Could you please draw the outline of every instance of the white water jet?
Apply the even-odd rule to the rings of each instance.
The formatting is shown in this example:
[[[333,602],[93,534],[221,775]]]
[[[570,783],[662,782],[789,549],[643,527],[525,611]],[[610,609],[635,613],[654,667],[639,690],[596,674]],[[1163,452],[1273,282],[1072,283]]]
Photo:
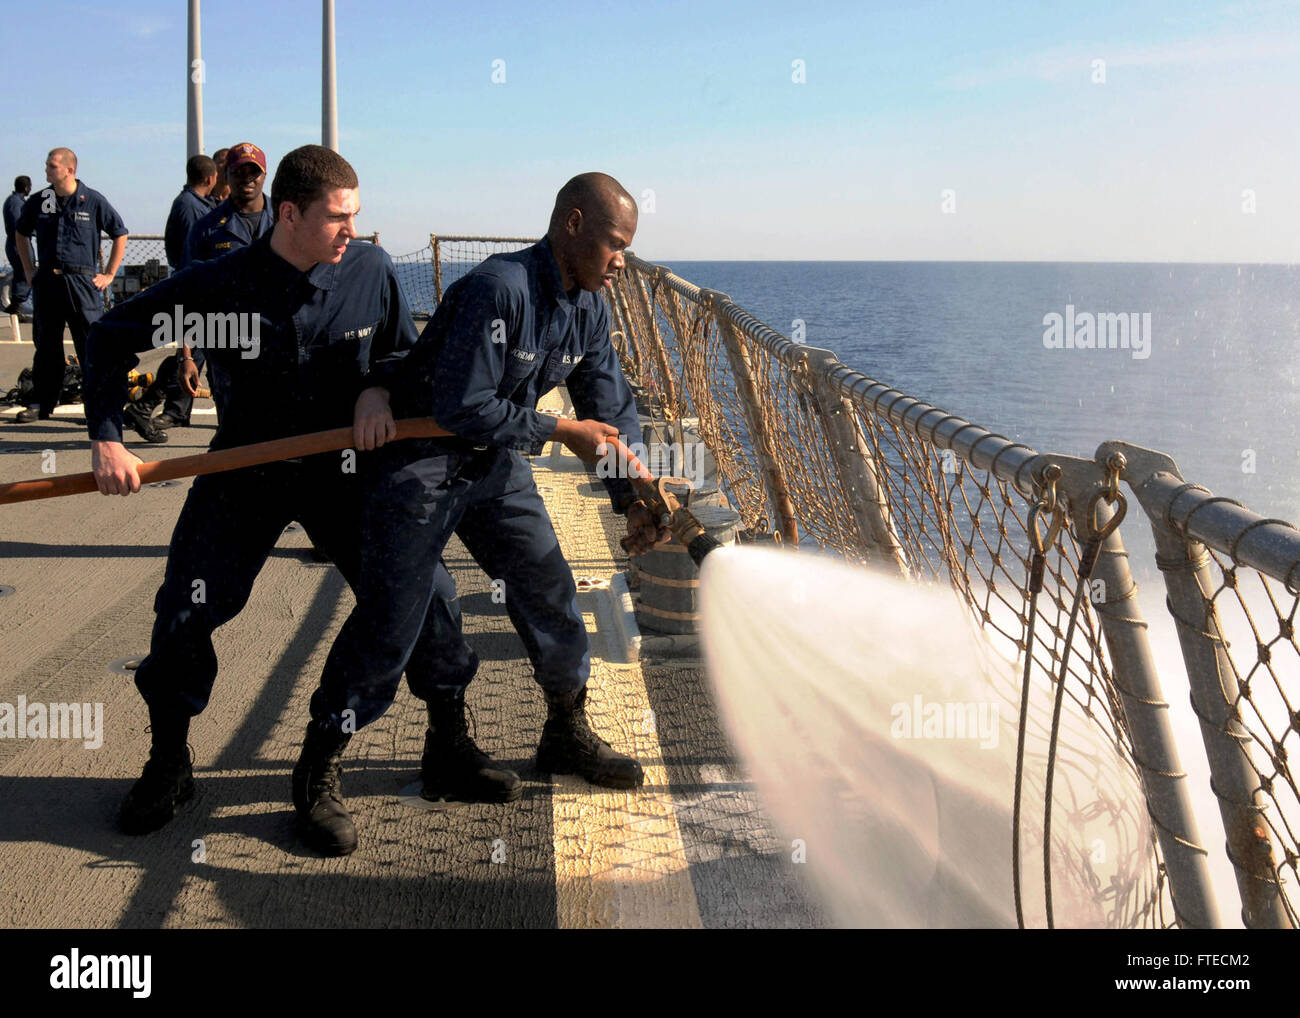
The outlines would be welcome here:
[[[1021,677],[1012,664],[994,654],[951,589],[894,579],[814,555],[735,547],[712,553],[701,572],[701,613],[706,659],[721,718],[768,808],[839,925],[877,927],[1014,927],[1012,816]],[[1052,902],[1057,927],[1121,927],[1153,924],[1155,848],[1137,775],[1108,732],[1066,696],[1057,751],[1052,816]],[[1053,687],[1038,671],[1031,682],[1021,814],[1021,890],[1026,926],[1045,927],[1043,843],[1045,783]]]

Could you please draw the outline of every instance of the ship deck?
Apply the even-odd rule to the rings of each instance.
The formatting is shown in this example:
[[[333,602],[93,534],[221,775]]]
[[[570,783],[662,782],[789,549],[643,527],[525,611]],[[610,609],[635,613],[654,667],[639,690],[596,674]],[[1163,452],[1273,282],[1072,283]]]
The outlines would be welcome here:
[[[350,858],[322,859],[300,844],[295,832],[288,788],[314,686],[331,643],[353,603],[338,569],[311,561],[305,534],[291,527],[271,555],[242,614],[214,635],[221,668],[211,704],[190,729],[198,793],[171,824],[151,836],[129,837],[115,830],[115,811],[148,752],[147,713],[122,662],[146,652],[170,535],[190,482],[170,482],[126,499],[84,495],[0,507],[0,584],[13,590],[0,599],[0,703],[103,703],[103,745],[93,750],[71,739],[0,739],[0,926],[113,928],[818,927],[827,923],[787,842],[776,835],[722,734],[698,660],[637,661],[608,581],[627,565],[618,545],[622,521],[610,513],[603,490],[572,456],[549,449],[533,467],[575,576],[593,581],[580,597],[592,639],[592,725],[616,747],[636,754],[646,768],[645,788],[629,793],[598,789],[575,777],[541,777],[531,761],[545,711],[521,642],[483,574],[456,540],[447,550],[446,561],[458,584],[467,633],[483,662],[468,695],[478,743],[520,773],[526,790],[517,804],[435,806],[418,798],[423,706],[404,687],[391,711],[356,736],[344,759],[344,793],[359,829],[360,847]],[[0,482],[39,477],[51,449],[59,475],[90,469],[81,407],[62,407],[53,420],[19,426],[9,420],[19,408],[0,408]],[[146,446],[129,436],[128,448],[148,460],[204,450],[216,421],[209,401],[198,401],[194,428],[174,430],[166,446]],[[12,343],[7,320],[0,322],[0,379],[7,389],[31,359],[31,343]],[[161,351],[142,357],[144,368],[162,359]]]

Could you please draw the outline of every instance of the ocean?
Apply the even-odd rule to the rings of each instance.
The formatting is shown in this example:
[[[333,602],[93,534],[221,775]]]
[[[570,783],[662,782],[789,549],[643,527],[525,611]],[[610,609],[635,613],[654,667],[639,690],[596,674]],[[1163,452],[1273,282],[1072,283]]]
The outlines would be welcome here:
[[[867,375],[1040,451],[1091,457],[1102,440],[1118,439],[1167,452],[1186,476],[1265,515],[1300,522],[1300,267],[1269,265],[1115,264],[1095,263],[664,262],[684,279],[721,291],[788,338],[802,321],[806,344],[833,350],[841,361]],[[1145,314],[1144,349],[1070,349],[1045,346],[1046,316],[1066,316],[1070,305],[1075,314]]]

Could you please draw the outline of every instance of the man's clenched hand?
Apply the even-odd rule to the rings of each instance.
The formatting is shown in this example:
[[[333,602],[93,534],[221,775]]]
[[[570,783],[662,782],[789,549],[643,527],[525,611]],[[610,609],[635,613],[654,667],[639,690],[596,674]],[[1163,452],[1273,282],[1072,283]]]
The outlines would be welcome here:
[[[666,527],[659,524],[658,520],[641,499],[631,503],[627,512],[627,536],[626,549],[630,555],[644,554],[668,542],[672,536],[671,531]]]
[[[367,451],[375,449],[396,438],[396,427],[389,403],[389,391],[382,387],[372,387],[363,391],[356,402],[354,413],[354,444],[359,450]]]
[[[580,459],[589,465],[594,465],[606,452],[604,444],[607,439],[619,437],[617,428],[597,420],[592,419],[576,421],[559,417],[553,438],[567,447]]]
[[[142,461],[127,450],[121,442],[105,441],[92,441],[92,471],[99,491],[106,495],[118,494],[124,496],[139,491],[141,484],[137,469]]]

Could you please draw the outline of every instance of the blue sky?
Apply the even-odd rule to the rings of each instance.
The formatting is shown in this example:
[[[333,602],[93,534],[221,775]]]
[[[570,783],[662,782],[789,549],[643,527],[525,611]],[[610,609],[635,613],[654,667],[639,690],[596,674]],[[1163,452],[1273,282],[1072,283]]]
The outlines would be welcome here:
[[[340,146],[362,179],[363,222],[395,254],[423,246],[429,233],[535,234],[543,230],[556,189],[576,171],[605,169],[645,202],[634,249],[653,259],[1041,259],[1295,262],[1300,259],[1300,131],[1300,3],[712,3],[573,5],[505,0],[481,4],[336,0]],[[1,177],[26,172],[39,182],[44,153],[62,143],[78,151],[81,178],[110,197],[134,232],[158,233],[184,174],[186,73],[184,0],[3,2],[8,90]],[[205,148],[252,140],[274,161],[295,145],[320,141],[320,3],[307,0],[273,3],[228,0],[203,5]],[[504,61],[505,82],[493,83],[494,61]],[[803,61],[805,82],[795,83],[795,60]]]

